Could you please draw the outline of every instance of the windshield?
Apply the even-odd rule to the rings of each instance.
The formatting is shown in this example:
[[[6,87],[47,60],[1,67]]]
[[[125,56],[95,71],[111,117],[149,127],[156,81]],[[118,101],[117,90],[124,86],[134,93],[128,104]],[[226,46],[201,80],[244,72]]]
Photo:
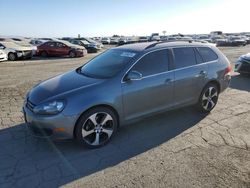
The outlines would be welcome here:
[[[82,43],[86,45],[87,45],[91,44],[89,42],[85,40],[81,40]]]
[[[122,70],[126,64],[127,63],[131,61],[137,54],[134,52],[117,49],[111,49],[98,56],[90,61],[84,66],[81,69],[81,73],[87,76],[97,78],[110,78],[114,76]]]
[[[87,41],[91,43],[97,43],[97,42],[89,38],[86,38]]]

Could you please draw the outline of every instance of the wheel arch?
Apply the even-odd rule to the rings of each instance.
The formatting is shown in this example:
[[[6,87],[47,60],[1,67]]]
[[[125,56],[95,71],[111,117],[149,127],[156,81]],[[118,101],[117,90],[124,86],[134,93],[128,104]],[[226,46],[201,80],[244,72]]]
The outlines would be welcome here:
[[[214,79],[215,80],[210,80],[204,87],[204,88],[209,84],[213,84],[217,86],[219,94],[221,91],[221,86],[219,81]]]
[[[99,104],[101,105],[96,105],[89,108],[82,112],[77,119],[74,126],[73,134],[74,138],[76,137],[75,133],[76,134],[75,130],[76,132],[76,126],[83,114],[84,114],[88,111],[94,109],[94,108],[103,107],[107,108],[111,110],[115,113],[116,117],[117,117],[118,127],[119,129],[120,123],[120,119],[119,114],[115,108],[110,105],[106,104]]]

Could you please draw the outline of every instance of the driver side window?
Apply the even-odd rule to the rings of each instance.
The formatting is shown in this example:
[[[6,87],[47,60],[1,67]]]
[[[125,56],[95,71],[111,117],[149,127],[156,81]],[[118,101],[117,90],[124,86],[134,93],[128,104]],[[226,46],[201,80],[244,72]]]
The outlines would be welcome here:
[[[152,75],[168,71],[168,66],[169,62],[168,57],[168,50],[164,49],[165,50],[160,50],[153,52],[150,53],[141,58],[132,69],[132,71],[137,71],[142,74],[143,77]]]

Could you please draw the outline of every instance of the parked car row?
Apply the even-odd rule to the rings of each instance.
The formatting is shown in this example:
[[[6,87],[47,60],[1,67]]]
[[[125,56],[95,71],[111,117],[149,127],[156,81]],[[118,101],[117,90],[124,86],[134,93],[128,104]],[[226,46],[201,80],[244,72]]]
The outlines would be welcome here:
[[[166,35],[162,36],[157,33],[153,33],[149,36],[140,36],[126,37],[122,36],[104,37],[103,38],[99,37],[94,37],[94,39],[99,41],[105,44],[121,45],[135,43],[141,42],[160,41],[179,41],[177,40],[186,41],[199,41],[205,43],[213,43],[217,46],[244,46],[248,44],[250,44],[250,34],[239,33],[231,34],[224,34],[220,31],[214,31],[209,34],[193,35],[184,35],[180,34],[170,35]]]
[[[30,59],[34,56],[40,56],[44,57],[53,56],[61,56],[76,57],[80,57],[84,56],[88,53],[95,53],[103,48],[104,45],[89,38],[64,38],[60,39],[54,38],[35,38],[31,39],[25,38],[16,38],[0,37],[0,61],[4,61],[8,60],[12,61],[24,59]]]

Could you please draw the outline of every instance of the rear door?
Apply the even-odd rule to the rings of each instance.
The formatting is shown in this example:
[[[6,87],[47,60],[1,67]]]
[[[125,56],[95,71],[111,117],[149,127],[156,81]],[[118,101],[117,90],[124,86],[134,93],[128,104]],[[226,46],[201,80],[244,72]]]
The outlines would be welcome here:
[[[56,43],[54,42],[48,42],[46,46],[47,52],[51,55],[57,55],[56,48]]]
[[[203,87],[204,87],[204,83],[207,75],[208,68],[207,64],[202,64],[203,61],[201,57],[195,48],[191,47],[179,47],[177,48],[173,48],[172,53],[173,51],[174,73],[174,97],[175,105],[183,105],[197,102],[198,100]]]
[[[69,53],[69,47],[66,45],[60,42],[57,42],[56,45],[56,49],[57,55],[68,55]]]
[[[136,71],[142,74],[142,80],[135,80],[126,82],[122,82],[123,100],[125,119],[128,120],[144,115],[150,114],[150,113],[162,110],[172,106],[173,102],[173,83],[174,75],[173,71],[168,72],[169,58],[168,50],[164,49],[159,51],[151,52],[143,57],[134,65],[130,71]]]

